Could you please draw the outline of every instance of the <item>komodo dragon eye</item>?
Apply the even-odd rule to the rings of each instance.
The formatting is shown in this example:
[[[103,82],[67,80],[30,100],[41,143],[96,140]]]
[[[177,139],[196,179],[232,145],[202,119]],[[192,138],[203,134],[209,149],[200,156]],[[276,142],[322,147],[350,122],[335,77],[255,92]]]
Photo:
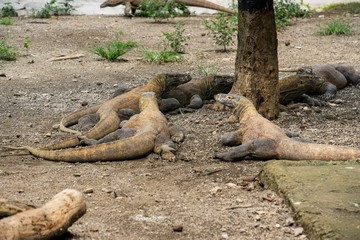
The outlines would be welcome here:
[[[313,75],[309,75],[308,77],[311,81],[312,79],[313,81],[314,77]]]
[[[233,99],[232,96],[228,96],[226,97],[228,100],[232,100]]]

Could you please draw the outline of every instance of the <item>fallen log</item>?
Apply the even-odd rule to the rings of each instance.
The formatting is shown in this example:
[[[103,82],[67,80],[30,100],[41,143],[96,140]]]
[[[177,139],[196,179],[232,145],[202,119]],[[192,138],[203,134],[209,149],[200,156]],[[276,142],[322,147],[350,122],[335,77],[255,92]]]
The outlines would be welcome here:
[[[45,239],[49,239],[64,234],[70,226],[86,212],[86,203],[83,194],[75,190],[70,189],[66,189],[56,195],[48,202],[40,208],[24,211],[0,220],[0,240],[16,240]]]

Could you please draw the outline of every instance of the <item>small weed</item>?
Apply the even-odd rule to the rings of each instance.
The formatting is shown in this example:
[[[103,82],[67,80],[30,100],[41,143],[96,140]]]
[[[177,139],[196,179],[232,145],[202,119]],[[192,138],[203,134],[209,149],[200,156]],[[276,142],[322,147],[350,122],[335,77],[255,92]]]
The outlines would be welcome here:
[[[210,66],[198,65],[198,70],[197,70],[199,74],[207,76],[210,75],[214,75],[218,73],[220,71],[213,65]]]
[[[1,18],[0,23],[2,25],[14,25],[14,22],[9,18],[7,17],[2,19]]]
[[[327,24],[328,25],[324,28],[320,28],[320,29],[317,33],[321,35],[334,35],[332,34],[339,35],[351,35],[355,33],[355,31],[353,30],[351,25],[346,21],[345,20],[336,18],[336,19],[328,21]]]
[[[17,53],[15,47],[8,44],[8,37],[4,37],[0,42],[0,60],[2,60],[11,61],[16,60]]]
[[[66,0],[63,2],[58,2],[55,0],[51,0],[51,1],[46,3],[44,7],[39,11],[32,9],[33,13],[32,16],[35,18],[50,18],[52,14],[53,15],[69,15],[71,11],[75,10],[75,8],[69,3],[73,1],[74,0]]]
[[[153,18],[156,22],[160,22],[161,20],[166,19],[173,18],[180,15],[188,14],[190,13],[186,6],[185,5],[180,3],[176,3],[175,0],[164,1],[162,0],[145,0],[140,3],[140,4],[138,8],[141,12],[136,13],[136,16]]]
[[[5,4],[4,2],[4,7],[2,7],[0,15],[2,17],[17,17],[18,15],[11,3],[12,2],[6,2]]]
[[[30,37],[25,37],[24,49],[25,48],[28,54],[29,48],[30,46],[32,41],[28,38]]]
[[[298,17],[309,17],[311,13],[309,6],[305,5],[301,6],[300,4],[295,2],[292,0],[278,0],[274,1],[274,9],[276,26],[279,27],[283,27],[288,25],[289,23],[289,19],[290,19],[294,17],[300,18]]]
[[[169,46],[172,50],[178,53],[184,53],[185,49],[184,44],[186,41],[190,39],[190,37],[188,36],[184,36],[184,33],[185,29],[183,29],[184,25],[180,20],[175,26],[174,25],[175,31],[172,33],[162,32],[166,39],[164,42],[165,46]]]
[[[181,54],[178,53],[173,51],[168,51],[165,49],[161,49],[163,50],[153,51],[155,50],[148,51],[144,51],[142,52],[143,56],[144,61],[145,60],[159,64],[165,63],[168,62],[177,62],[182,60],[183,59],[181,55]]]
[[[103,45],[94,45],[92,49],[88,51],[90,52],[107,59],[111,61],[114,61],[119,57],[123,55],[132,49],[137,46],[137,43],[132,41],[126,42],[117,41],[113,41],[107,43]]]
[[[216,20],[211,20],[211,22],[205,20],[204,24],[209,31],[208,35],[211,35],[215,41],[216,44],[221,46],[223,47],[223,51],[227,51],[227,46],[228,46],[234,42],[233,37],[234,33],[238,30],[237,23],[237,15],[230,16],[226,16],[225,12],[221,12],[216,18]]]

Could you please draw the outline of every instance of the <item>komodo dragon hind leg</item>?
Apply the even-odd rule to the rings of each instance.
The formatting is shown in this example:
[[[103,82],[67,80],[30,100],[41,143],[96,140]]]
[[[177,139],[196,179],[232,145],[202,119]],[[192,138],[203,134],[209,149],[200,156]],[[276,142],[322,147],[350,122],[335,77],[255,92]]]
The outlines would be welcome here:
[[[162,158],[169,161],[175,161],[175,157],[174,153],[176,150],[176,145],[167,137],[161,134],[160,134],[156,136],[155,143],[154,152],[161,155]]]
[[[78,136],[79,140],[80,140],[80,144],[85,145],[97,145],[110,142],[119,140],[131,137],[135,135],[136,131],[135,129],[131,128],[126,128],[122,129],[119,129],[115,131],[110,133],[102,138],[98,140],[92,139],[90,139],[85,136]]]
[[[240,132],[238,131],[232,131],[234,132],[229,132],[224,134],[221,138],[221,143],[225,146],[237,146],[241,144],[242,142],[242,137]]]
[[[277,144],[275,140],[271,139],[267,139],[261,138],[263,139],[257,139],[250,141],[247,142],[237,147],[233,148],[233,150],[227,153],[225,153],[215,154],[214,158],[229,162],[238,161],[243,159],[246,157],[250,157],[254,159],[267,159],[276,158],[277,154],[275,149]]]
[[[188,106],[185,107],[189,108],[198,109],[202,107],[203,105],[203,101],[199,95],[193,95],[190,100],[190,102]]]
[[[96,123],[100,120],[99,114],[95,113],[93,114],[89,114],[82,117],[78,120],[78,127],[81,133],[87,132],[88,131],[93,127],[97,124]]]
[[[171,140],[177,143],[182,142],[184,140],[185,136],[184,130],[180,127],[181,126],[171,124],[169,127],[170,134],[171,138]]]
[[[342,66],[337,66],[339,67],[335,67],[335,69],[344,75],[348,82],[355,86],[359,84],[360,82],[360,75],[355,73],[349,72],[347,68]]]

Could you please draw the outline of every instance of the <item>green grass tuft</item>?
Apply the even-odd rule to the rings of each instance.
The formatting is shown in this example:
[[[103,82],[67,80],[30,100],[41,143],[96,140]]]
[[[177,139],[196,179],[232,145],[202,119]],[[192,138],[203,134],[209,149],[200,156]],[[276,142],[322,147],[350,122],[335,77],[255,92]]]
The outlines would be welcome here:
[[[12,46],[7,43],[8,37],[4,37],[0,42],[0,60],[2,60],[11,61],[16,60],[17,54],[15,50],[16,50],[14,46]]]
[[[320,35],[344,35],[351,35],[355,33],[355,31],[353,30],[351,25],[346,21],[345,20],[336,18],[336,19],[328,21],[326,27],[320,29],[317,33]]]
[[[175,62],[182,61],[182,55],[176,52],[172,51],[168,51],[164,49],[165,50],[153,51],[155,50],[147,51],[143,51],[143,59],[145,60],[159,64],[169,62]]]
[[[94,45],[92,49],[89,50],[90,52],[102,57],[111,61],[115,61],[118,58],[137,46],[137,43],[132,41],[126,42],[117,41],[113,41],[107,43],[103,45]]]
[[[360,12],[360,2],[351,2],[347,3],[341,3],[331,4],[322,8],[325,11],[330,11],[334,10],[347,12],[349,13],[356,14]]]
[[[0,23],[2,25],[14,25],[14,22],[9,18],[7,17],[2,19],[1,18]]]

